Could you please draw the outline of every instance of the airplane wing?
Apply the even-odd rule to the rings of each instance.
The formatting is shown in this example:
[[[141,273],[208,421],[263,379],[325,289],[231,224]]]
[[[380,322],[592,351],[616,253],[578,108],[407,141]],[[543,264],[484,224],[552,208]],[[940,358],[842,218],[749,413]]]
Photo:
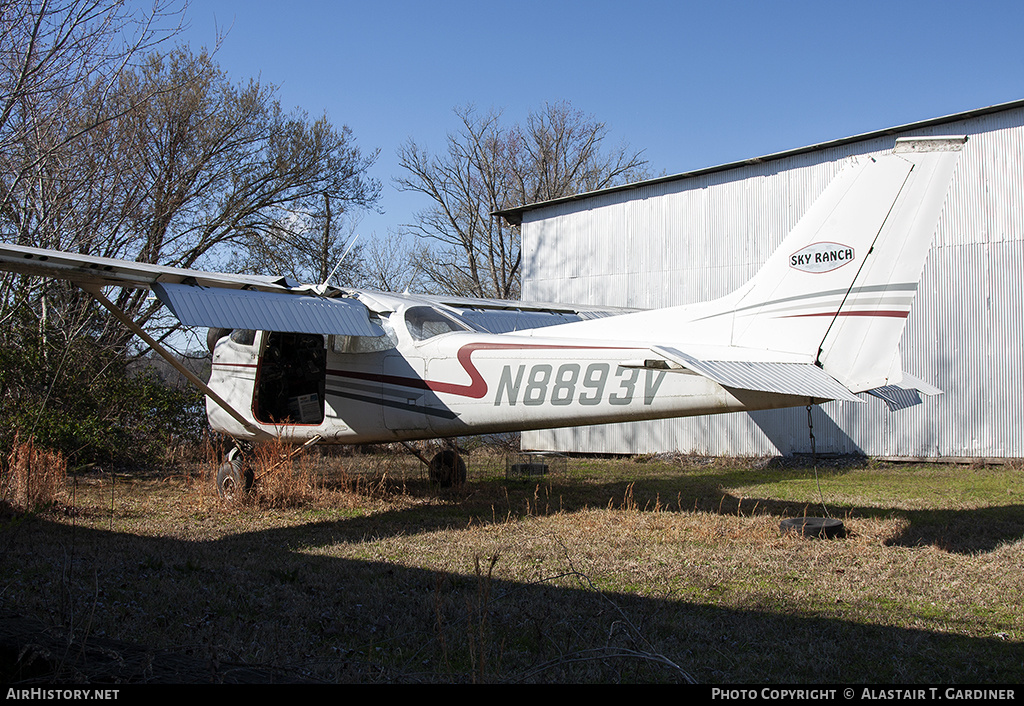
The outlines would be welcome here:
[[[432,304],[441,305],[457,312],[461,318],[490,333],[508,333],[612,316],[640,311],[634,308],[569,305],[557,303],[494,299],[417,295],[417,298]]]
[[[184,325],[224,328],[257,329],[306,333],[330,333],[363,336],[383,336],[384,330],[370,322],[368,308],[356,299],[340,296],[333,297],[319,296],[283,278],[207,272],[5,244],[0,244],[0,269],[23,274],[44,276],[67,280],[86,288],[113,286],[151,289]]]
[[[321,295],[282,277],[219,273],[134,262],[0,243],[0,270],[69,280],[83,287],[115,286],[151,289],[183,324],[193,326],[270,330],[285,332],[328,333],[363,336],[382,336],[385,332],[368,319],[368,308],[354,297],[360,290],[343,291],[331,289],[332,296]],[[506,333],[610,316],[637,311],[626,308],[567,305],[554,303],[423,295],[398,295],[388,293],[387,297],[443,306],[453,310],[472,325],[491,333]]]
[[[36,275],[68,280],[78,284],[90,286],[115,286],[151,289],[154,283],[185,283],[199,286],[283,292],[295,285],[284,278],[218,273],[157,265],[0,243],[0,269],[21,274]]]

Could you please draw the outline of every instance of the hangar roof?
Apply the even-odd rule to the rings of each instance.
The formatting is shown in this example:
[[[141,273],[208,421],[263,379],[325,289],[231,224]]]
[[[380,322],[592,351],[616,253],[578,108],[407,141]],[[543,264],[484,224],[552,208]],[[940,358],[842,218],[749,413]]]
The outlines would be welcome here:
[[[729,170],[742,166],[762,163],[888,135],[901,133],[913,129],[929,127],[993,113],[1024,107],[1024,100],[1018,100],[940,117],[874,131],[807,146],[724,164],[657,178],[608,188],[493,212],[492,215],[503,217],[511,225],[521,225],[525,213],[558,204],[584,200],[595,196],[624,191],[651,185],[681,180],[701,175]]]

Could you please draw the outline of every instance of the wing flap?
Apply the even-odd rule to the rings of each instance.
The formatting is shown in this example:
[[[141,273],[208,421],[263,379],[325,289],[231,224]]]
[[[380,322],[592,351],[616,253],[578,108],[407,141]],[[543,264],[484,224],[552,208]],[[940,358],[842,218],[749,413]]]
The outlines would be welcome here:
[[[378,337],[385,335],[381,327],[370,322],[366,306],[356,300],[344,298],[327,298],[316,296],[245,290],[210,288],[182,284],[154,283],[152,288],[159,298],[183,324],[191,326],[268,330],[284,332],[335,334]]]

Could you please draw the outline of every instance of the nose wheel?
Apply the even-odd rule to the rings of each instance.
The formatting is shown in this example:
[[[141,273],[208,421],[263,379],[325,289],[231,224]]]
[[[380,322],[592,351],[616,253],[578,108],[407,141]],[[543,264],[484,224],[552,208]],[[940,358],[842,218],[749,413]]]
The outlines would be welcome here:
[[[233,449],[226,462],[221,465],[217,472],[216,483],[218,494],[225,500],[231,502],[241,497],[252,489],[254,480],[253,471],[244,464],[242,458],[237,449]]]

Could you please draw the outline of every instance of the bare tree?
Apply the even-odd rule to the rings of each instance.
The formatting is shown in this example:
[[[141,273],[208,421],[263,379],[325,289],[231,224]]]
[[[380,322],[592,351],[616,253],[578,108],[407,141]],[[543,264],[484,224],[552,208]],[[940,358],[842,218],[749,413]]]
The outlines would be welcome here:
[[[262,274],[290,274],[299,279],[326,276],[339,258],[345,220],[355,218],[360,210],[375,207],[381,184],[365,175],[377,158],[376,150],[363,155],[348,127],[336,128],[324,117],[311,121],[303,112],[284,113],[274,96],[275,89],[252,82],[235,87],[205,54],[197,59],[205,68],[187,89],[161,94],[138,114],[142,124],[134,132],[145,155],[140,178],[148,184],[140,221],[133,224],[136,259],[189,267],[199,264]],[[197,60],[179,48],[168,58],[155,59],[144,78],[158,87],[182,85]],[[292,260],[302,266],[279,269]]]
[[[450,294],[512,299],[519,296],[521,255],[519,229],[489,215],[494,211],[527,203],[563,197],[646,177],[646,159],[624,144],[612,149],[606,149],[607,127],[564,102],[545,105],[541,111],[531,113],[524,126],[502,126],[500,112],[479,115],[472,107],[455,110],[462,123],[459,131],[448,135],[446,153],[433,155],[410,140],[397,152],[405,175],[395,179],[398,188],[427,195],[432,205],[417,215],[417,222],[406,226],[403,233],[434,242],[434,247],[417,251],[416,261],[436,290]]]
[[[17,189],[11,190],[0,227],[6,240],[91,254],[182,267],[204,266],[264,273],[296,256],[306,264],[308,272],[318,275],[335,255],[341,214],[375,206],[381,185],[365,176],[377,153],[362,154],[347,127],[336,128],[325,118],[310,120],[302,112],[284,113],[275,97],[275,89],[252,81],[238,85],[231,83],[208,54],[178,48],[166,55],[152,54],[140,68],[120,76],[117,91],[109,92],[94,84],[76,107],[85,118],[95,113],[99,102],[118,119],[102,122],[79,138],[75,145],[32,167]],[[123,290],[115,302],[142,323],[162,309],[142,290]],[[45,286],[66,300],[60,308],[73,320],[91,314],[91,301],[69,289],[53,283]],[[126,332],[103,332],[121,345],[132,338]],[[22,156],[28,160],[34,142],[25,140]]]
[[[421,243],[407,239],[397,232],[389,232],[387,236],[374,238],[367,245],[363,253],[366,261],[364,282],[367,287],[386,292],[421,292],[430,289],[424,270],[419,263],[421,252],[426,248]]]
[[[525,127],[521,131],[521,142],[527,157],[517,163],[518,188],[516,195],[519,201],[508,206],[534,203],[601,189],[647,177],[646,161],[640,151],[632,151],[625,142],[612,149],[606,150],[607,130],[606,126],[572,107],[567,101],[546,105],[543,111],[529,114]]]
[[[84,116],[78,109],[87,90],[94,93],[92,104],[116,88],[118,81],[134,60],[178,32],[185,7],[168,0],[157,0],[147,11],[124,0],[0,0],[0,161],[4,170],[0,187],[0,210],[6,209],[10,196],[31,172],[92,129],[110,119],[112,115],[102,110]],[[31,141],[35,151],[26,157],[21,147]]]
[[[276,227],[269,229],[259,237],[248,239],[235,269],[244,272],[284,275],[300,283],[323,283],[338,286],[362,286],[364,278],[363,264],[365,244],[357,240],[360,217],[349,213],[341,204],[335,206],[336,197],[324,192],[320,208],[300,213],[293,213]]]
[[[157,36],[121,3],[81,0],[0,2],[0,111],[0,176],[0,238],[9,242],[181,267],[243,267],[261,271],[276,264],[270,258],[249,256],[286,247],[309,256],[309,271],[319,273],[334,254],[343,223],[377,202],[381,186],[366,174],[378,155],[360,151],[349,129],[280,108],[274,87],[255,82],[231,83],[208,54],[181,47],[165,54],[139,52]],[[94,447],[121,423],[126,434],[133,429],[131,419],[155,394],[152,388],[139,389],[125,374],[127,361],[138,353],[128,332],[114,324],[90,298],[67,284],[7,275],[0,282],[0,443],[25,422],[62,448]],[[115,295],[117,304],[161,338],[173,331],[173,323],[161,317],[161,306],[142,291],[125,290]],[[117,43],[134,29],[133,39],[124,45]]]

